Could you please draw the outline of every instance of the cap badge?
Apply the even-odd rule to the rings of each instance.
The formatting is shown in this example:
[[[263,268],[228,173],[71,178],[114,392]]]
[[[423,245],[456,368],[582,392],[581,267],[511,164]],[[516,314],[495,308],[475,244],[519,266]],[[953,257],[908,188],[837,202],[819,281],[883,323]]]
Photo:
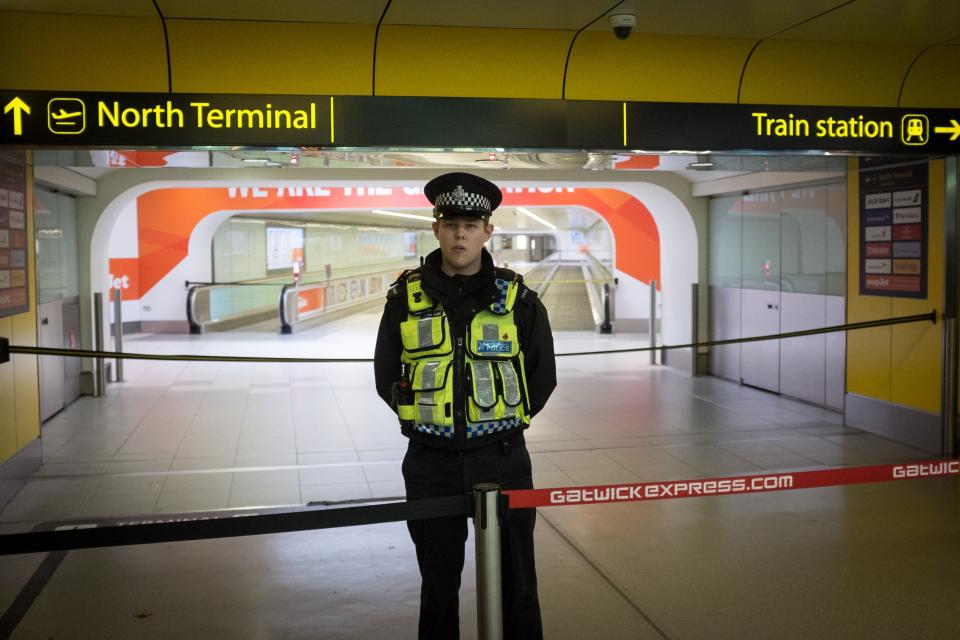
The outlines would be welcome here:
[[[453,193],[453,197],[458,204],[464,203],[466,199],[466,194],[462,186],[458,184]]]

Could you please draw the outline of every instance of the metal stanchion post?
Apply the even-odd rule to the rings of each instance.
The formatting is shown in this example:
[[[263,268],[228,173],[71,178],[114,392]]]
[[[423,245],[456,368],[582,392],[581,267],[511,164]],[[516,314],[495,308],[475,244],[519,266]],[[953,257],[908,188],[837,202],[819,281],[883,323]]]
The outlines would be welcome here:
[[[957,392],[958,378],[958,322],[956,318],[947,317],[943,318],[943,358],[942,411],[944,423],[944,434],[942,446],[942,454],[946,457],[954,457],[957,452],[955,447],[957,423],[956,415],[958,404]]]
[[[960,334],[958,330],[958,317],[960,313],[960,298],[957,291],[960,286],[960,192],[960,164],[955,156],[945,159],[945,213],[944,218],[945,254],[945,295],[943,313],[943,340],[941,409],[943,433],[942,452],[944,456],[952,457],[958,454],[958,379],[960,364]]]
[[[656,329],[657,325],[656,310],[656,280],[650,280],[650,320],[649,324],[650,336],[650,364],[657,364],[656,349]]]
[[[93,293],[94,303],[94,329],[95,351],[102,352],[104,348],[103,331],[103,298],[102,293]],[[103,358],[98,357],[94,359],[95,373],[95,394],[99,397],[106,397],[106,386],[105,363]]]
[[[500,545],[500,532],[498,512],[499,485],[483,483],[474,486],[474,518],[477,585],[477,606],[478,636],[479,640],[501,640],[503,636]]]
[[[691,325],[692,329],[691,339],[691,343],[695,345],[699,342],[699,283],[692,283],[692,321]],[[696,377],[700,375],[699,366],[699,348],[694,345],[691,349],[691,372],[692,376]]]
[[[114,327],[115,349],[116,353],[122,353],[123,349],[122,340],[123,329],[122,328],[122,300],[121,289],[118,287],[113,289],[114,297]],[[116,378],[116,382],[123,382],[123,358],[116,358],[115,362]]]

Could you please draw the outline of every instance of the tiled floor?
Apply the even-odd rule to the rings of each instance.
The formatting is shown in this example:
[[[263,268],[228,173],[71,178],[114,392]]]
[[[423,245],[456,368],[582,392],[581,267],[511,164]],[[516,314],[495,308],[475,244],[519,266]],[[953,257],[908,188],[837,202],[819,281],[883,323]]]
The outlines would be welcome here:
[[[955,604],[960,591],[955,578],[960,561],[955,480],[926,480],[886,487],[852,487],[761,495],[542,510],[537,533],[542,593],[548,638],[864,638],[935,637],[905,625],[921,614],[903,610],[903,624],[889,624],[891,602],[862,600],[864,591],[892,599],[896,593],[885,580],[910,581],[910,602],[924,609],[916,593]],[[112,385],[107,399],[82,398],[42,427],[43,467],[0,513],[0,531],[24,530],[39,521],[403,496],[400,464],[406,444],[389,409],[375,396],[371,364],[227,364],[127,361],[125,383]],[[72,552],[12,637],[238,638],[377,637],[385,627],[411,638],[416,618],[417,578],[412,549],[401,524],[241,539]],[[558,390],[527,433],[539,487],[662,480],[900,461],[926,457],[918,450],[844,427],[838,414],[710,377],[697,378],[648,363],[646,353],[561,358]],[[148,352],[369,358],[378,318],[375,311],[288,337],[252,332],[197,337],[128,336],[127,350]],[[33,556],[1,558],[0,607],[6,607],[40,560]],[[638,337],[558,333],[557,352],[641,346]],[[472,588],[468,565],[463,591],[465,637],[472,637]],[[854,625],[827,595],[852,598]],[[935,614],[924,617],[931,634],[949,623]],[[810,611],[786,598],[808,599],[827,611]],[[928,574],[916,575],[932,553],[940,559]],[[918,525],[890,520],[893,506]],[[873,545],[868,537],[873,529],[886,545]],[[99,590],[81,590],[85,583],[101,584]],[[876,624],[866,613],[877,607]]]

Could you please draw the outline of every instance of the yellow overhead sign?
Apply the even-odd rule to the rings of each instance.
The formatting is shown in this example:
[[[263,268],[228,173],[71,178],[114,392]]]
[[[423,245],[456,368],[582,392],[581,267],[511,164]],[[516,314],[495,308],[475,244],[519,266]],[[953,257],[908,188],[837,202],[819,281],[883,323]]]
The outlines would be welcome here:
[[[219,129],[295,129],[300,130],[317,129],[317,104],[312,102],[304,109],[277,108],[270,102],[258,108],[217,108],[205,101],[188,102],[186,111],[176,106],[171,100],[145,107],[123,107],[119,101],[102,101],[97,102],[98,126],[118,128],[184,128],[187,121],[198,129],[208,128]]]
[[[18,96],[16,96],[4,106],[4,113],[13,112],[13,135],[18,136],[22,135],[23,131],[23,114],[29,115],[31,111],[30,107]]]
[[[891,108],[518,99],[364,96],[135,93],[20,91],[0,89],[0,146],[178,147],[213,146],[388,147],[580,149],[665,151],[707,149],[714,151],[839,151],[881,155],[887,153],[956,153],[960,129],[958,111],[945,109],[909,110]]]
[[[960,135],[960,123],[955,119],[950,119],[950,126],[939,126],[935,127],[935,133],[946,133],[950,134],[950,141],[956,141]]]
[[[751,115],[755,122],[756,136],[779,137],[811,137],[811,131],[816,138],[894,138],[894,125],[892,121],[869,119],[860,114],[845,118],[835,118],[831,116],[812,122],[806,118],[796,117],[791,112],[784,117],[773,117],[765,112],[752,112]]]

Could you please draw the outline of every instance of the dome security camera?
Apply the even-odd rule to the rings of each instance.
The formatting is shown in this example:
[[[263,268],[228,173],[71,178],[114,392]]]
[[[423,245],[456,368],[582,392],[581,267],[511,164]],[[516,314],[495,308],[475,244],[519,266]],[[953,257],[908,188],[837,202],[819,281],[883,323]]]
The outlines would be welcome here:
[[[624,40],[628,38],[637,23],[636,15],[630,14],[617,14],[608,16],[609,23],[617,39]]]

